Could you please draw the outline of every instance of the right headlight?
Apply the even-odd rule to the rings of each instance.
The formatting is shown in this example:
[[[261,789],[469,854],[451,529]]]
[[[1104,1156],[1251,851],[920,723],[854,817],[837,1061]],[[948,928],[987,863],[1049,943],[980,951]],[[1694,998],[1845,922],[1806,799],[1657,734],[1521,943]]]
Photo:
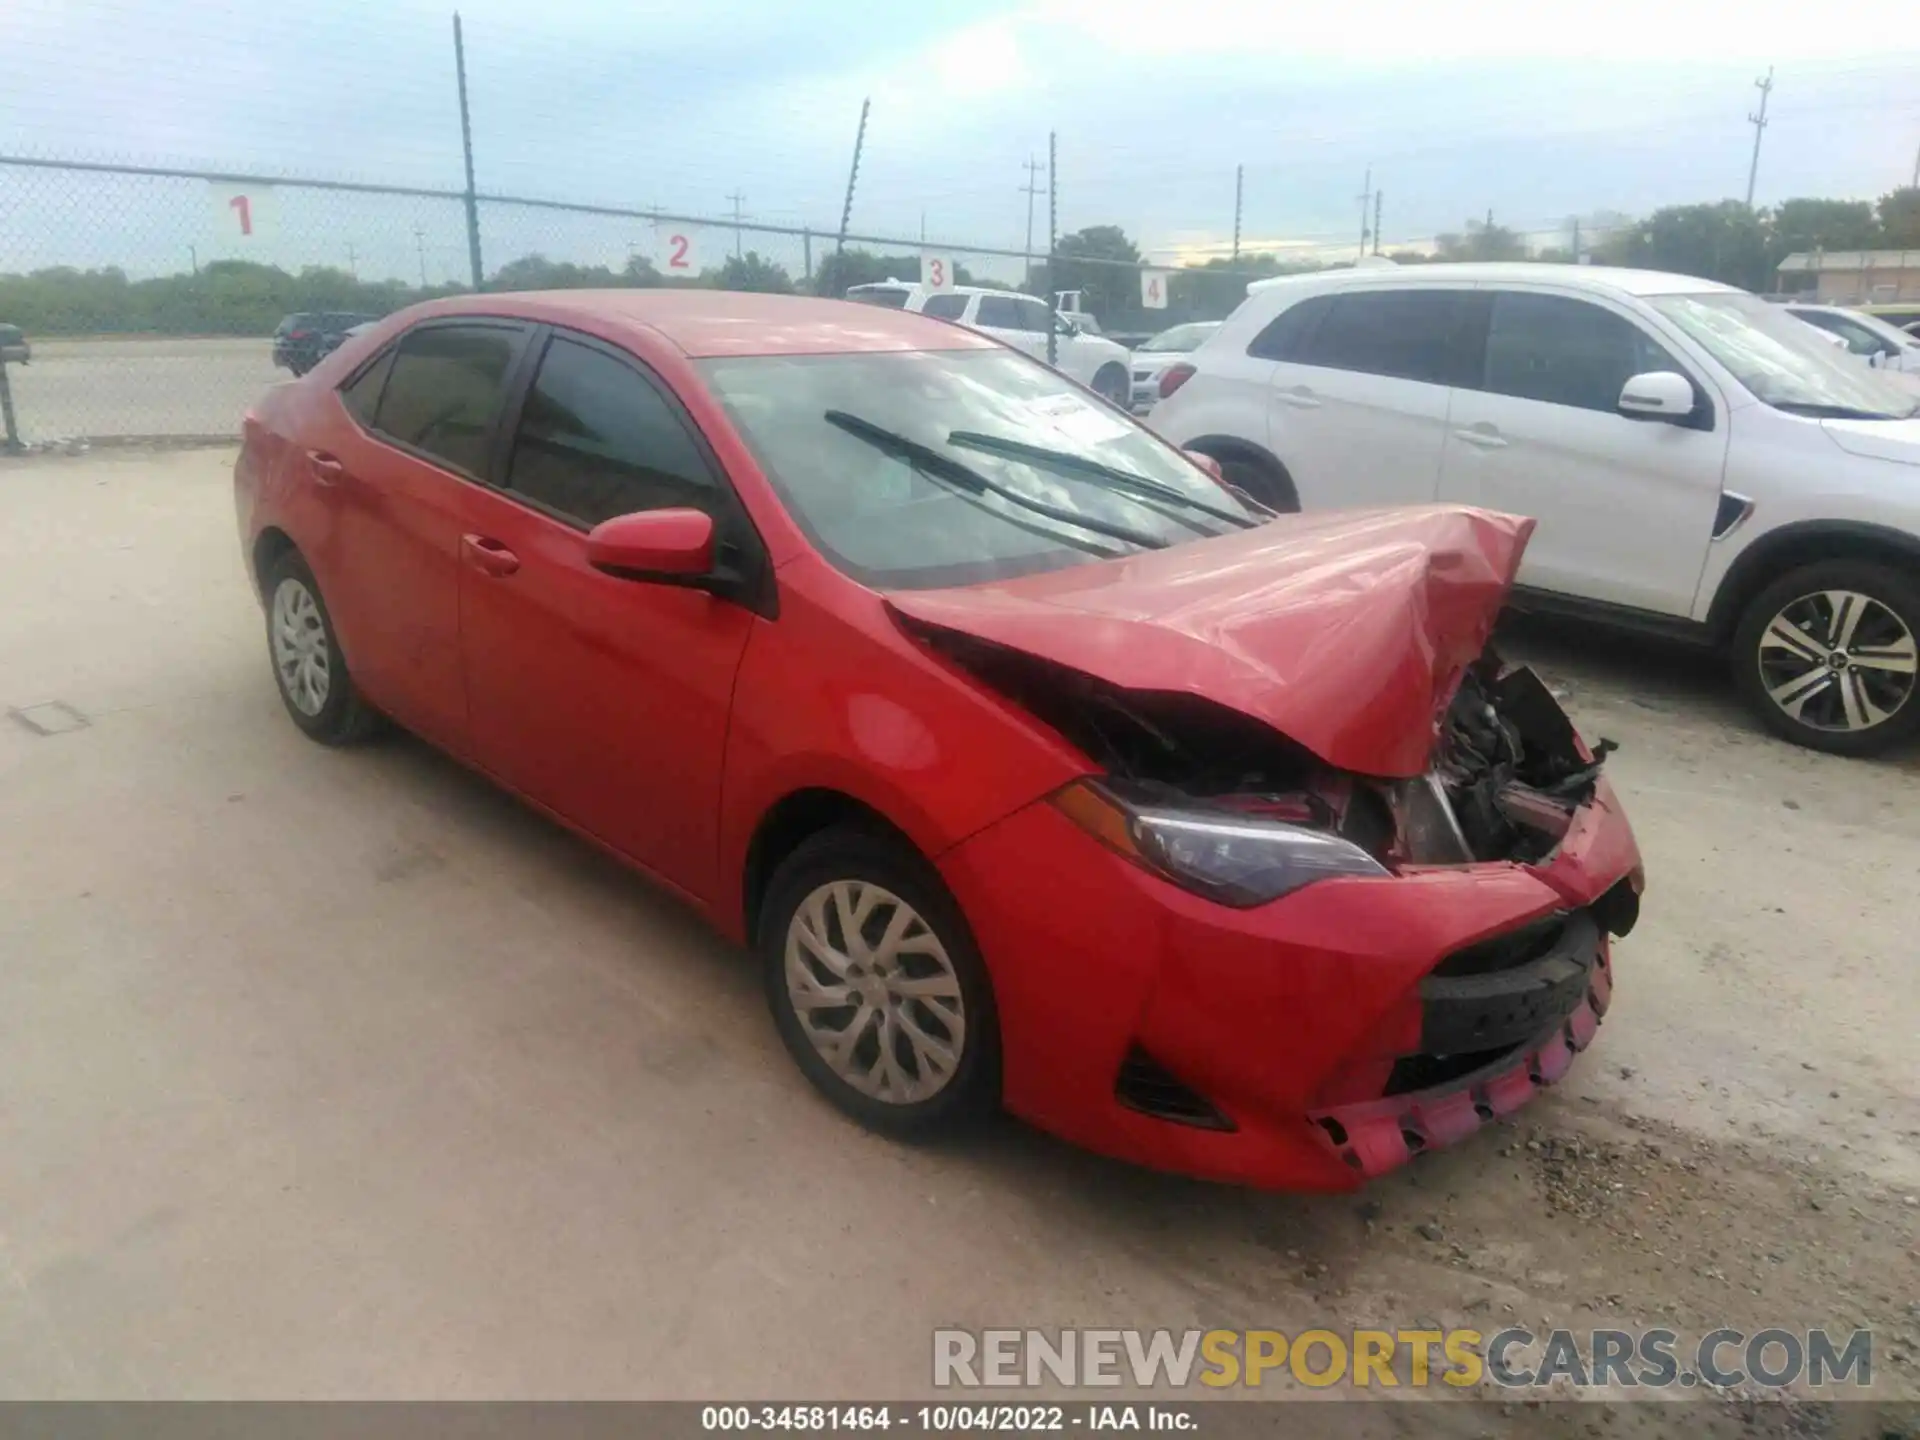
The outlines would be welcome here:
[[[1054,806],[1083,830],[1108,847],[1187,890],[1230,906],[1245,908],[1267,903],[1321,879],[1343,875],[1383,876],[1391,872],[1360,847],[1337,836],[1298,825],[1222,811],[1136,800],[1089,779],[1069,785],[1051,798]]]

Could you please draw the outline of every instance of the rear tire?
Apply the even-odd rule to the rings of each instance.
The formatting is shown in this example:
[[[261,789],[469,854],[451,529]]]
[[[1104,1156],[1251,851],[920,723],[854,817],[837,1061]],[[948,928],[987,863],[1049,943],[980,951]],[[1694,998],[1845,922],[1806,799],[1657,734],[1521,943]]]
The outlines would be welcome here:
[[[797,847],[772,876],[760,912],[757,940],[769,1004],[782,1039],[802,1073],[834,1105],[869,1129],[901,1138],[922,1138],[953,1130],[998,1108],[999,1040],[991,986],[967,924],[935,870],[900,839],[857,828],[839,827],[816,834]]]
[[[1100,368],[1093,377],[1090,388],[1111,404],[1124,411],[1128,411],[1131,403],[1131,382],[1127,369],[1123,366],[1111,363]]]
[[[1731,658],[1736,686],[1764,724],[1781,737],[1808,748],[1839,755],[1864,756],[1885,750],[1920,732],[1920,695],[1916,695],[1916,637],[1920,637],[1920,586],[1900,571],[1869,561],[1842,559],[1815,563],[1790,572],[1755,596],[1746,606],[1734,636]]]
[[[1294,485],[1284,466],[1265,454],[1237,444],[1202,440],[1186,447],[1211,456],[1220,464],[1225,483],[1263,505],[1280,513],[1298,513],[1301,507]]]
[[[289,550],[272,563],[263,583],[269,656],[277,687],[291,720],[308,738],[329,746],[350,745],[364,740],[382,729],[383,718],[365,701],[354,684],[316,580],[299,552]]]

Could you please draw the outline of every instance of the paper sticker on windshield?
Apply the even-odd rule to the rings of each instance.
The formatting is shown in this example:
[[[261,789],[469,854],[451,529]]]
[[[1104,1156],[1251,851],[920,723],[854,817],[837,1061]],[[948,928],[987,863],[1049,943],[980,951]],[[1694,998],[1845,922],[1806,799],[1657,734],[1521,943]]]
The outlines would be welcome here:
[[[1099,444],[1125,436],[1131,427],[1126,422],[1098,402],[1070,393],[1062,393],[1034,402],[1029,408],[1036,417],[1066,436],[1082,444]]]

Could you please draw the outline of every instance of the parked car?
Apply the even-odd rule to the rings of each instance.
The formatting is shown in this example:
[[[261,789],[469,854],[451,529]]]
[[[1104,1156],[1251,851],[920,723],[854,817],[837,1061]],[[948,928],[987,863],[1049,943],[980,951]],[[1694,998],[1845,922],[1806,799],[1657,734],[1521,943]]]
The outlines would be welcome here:
[[[0,363],[28,364],[31,358],[31,348],[24,332],[18,325],[0,324]]]
[[[1146,414],[1158,398],[1158,379],[1166,368],[1194,350],[1219,327],[1220,322],[1200,321],[1181,324],[1162,331],[1137,346],[1133,353],[1131,371],[1131,407],[1136,414]]]
[[[1309,509],[1450,501],[1527,514],[1538,519],[1514,603],[1726,647],[1741,691],[1774,731],[1805,746],[1849,755],[1876,752],[1920,729],[1914,637],[1920,633],[1920,428],[1914,396],[1832,347],[1781,308],[1726,286],[1673,274],[1509,263],[1338,273],[1255,282],[1246,301],[1196,354],[1163,374],[1154,427],[1173,441],[1216,457],[1233,483],[1273,505]]]
[[[1790,303],[1785,307],[1790,314],[1819,330],[1839,338],[1852,354],[1876,368],[1920,374],[1920,341],[1878,317],[1840,307]]]
[[[1130,404],[1129,352],[1117,343],[1084,331],[1072,318],[1049,308],[1045,302],[1017,292],[964,286],[938,291],[914,283],[893,281],[852,287],[845,293],[848,300],[917,312],[968,326],[1045,361],[1050,330],[1056,338],[1056,368],[1124,409]]]
[[[276,329],[273,338],[273,362],[276,367],[290,370],[298,378],[340,345],[352,329],[372,321],[377,317],[347,312],[303,312],[286,316]]]
[[[293,725],[326,745],[363,738],[390,716],[654,878],[758,954],[779,1035],[809,1082],[856,1120],[894,1135],[928,1132],[999,1104],[1072,1141],[1144,1164],[1263,1185],[1346,1189],[1517,1108],[1590,1042],[1611,990],[1609,940],[1632,927],[1643,877],[1634,838],[1600,766],[1540,681],[1485,649],[1531,524],[1458,505],[1278,519],[1221,488],[1210,471],[1045,366],[959,326],[812,298],[658,290],[461,296],[394,315],[252,408],[235,474],[240,533],[264,609],[271,667]]]

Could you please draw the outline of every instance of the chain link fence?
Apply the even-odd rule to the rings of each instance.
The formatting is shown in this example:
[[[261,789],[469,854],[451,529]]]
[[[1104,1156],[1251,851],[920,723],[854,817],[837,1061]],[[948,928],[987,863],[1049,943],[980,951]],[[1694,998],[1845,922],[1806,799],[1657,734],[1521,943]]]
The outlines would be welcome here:
[[[3,365],[19,447],[55,447],[86,442],[229,439],[250,401],[306,358],[294,344],[276,356],[275,330],[291,316],[318,315],[331,333],[353,317],[377,318],[420,300],[472,290],[477,273],[483,290],[682,285],[837,295],[854,283],[919,279],[922,256],[941,256],[961,283],[1082,292],[1088,310],[1145,328],[1231,308],[1255,273],[1215,267],[1200,280],[1173,284],[1167,310],[1142,310],[1142,264],[1089,257],[1048,257],[943,240],[848,235],[844,247],[834,229],[486,195],[459,192],[235,174],[0,157],[0,323],[24,331],[31,360]]]

